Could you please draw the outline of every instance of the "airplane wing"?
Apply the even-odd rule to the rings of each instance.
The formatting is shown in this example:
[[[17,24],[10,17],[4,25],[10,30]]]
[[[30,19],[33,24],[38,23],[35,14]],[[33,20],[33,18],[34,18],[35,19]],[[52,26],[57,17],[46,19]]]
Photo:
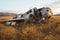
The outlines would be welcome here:
[[[0,22],[7,22],[10,21],[8,22],[14,21],[12,22],[24,20],[24,18],[15,18],[17,19],[13,19],[5,20],[0,20]]]

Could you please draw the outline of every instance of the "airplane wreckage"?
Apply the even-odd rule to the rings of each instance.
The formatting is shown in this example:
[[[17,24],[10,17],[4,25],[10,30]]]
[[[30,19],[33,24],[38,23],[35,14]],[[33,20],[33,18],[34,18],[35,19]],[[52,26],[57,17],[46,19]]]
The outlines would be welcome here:
[[[12,24],[16,25],[20,25],[20,23],[24,22],[22,21],[27,21],[27,22],[36,24],[45,23],[51,18],[52,14],[53,14],[51,9],[48,7],[41,7],[43,8],[38,8],[40,9],[34,8],[29,10],[23,14],[17,16],[12,19],[6,20],[3,21],[8,25],[14,25]]]

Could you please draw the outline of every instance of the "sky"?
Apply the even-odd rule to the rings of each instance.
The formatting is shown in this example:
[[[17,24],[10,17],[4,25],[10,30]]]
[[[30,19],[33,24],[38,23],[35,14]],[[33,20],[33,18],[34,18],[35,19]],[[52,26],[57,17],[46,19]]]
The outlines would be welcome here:
[[[59,0],[0,0],[0,11],[5,12],[17,12],[15,13],[20,12],[22,12],[23,13],[29,10],[30,9],[34,8],[35,7],[39,8],[42,7],[46,6],[47,4],[50,8],[52,3],[54,4],[52,5],[56,5],[53,3],[59,2]],[[53,8],[55,7],[51,7]],[[54,10],[55,9],[53,9],[53,10]]]
[[[60,14],[60,1],[58,1],[56,2],[51,4],[47,7],[50,7],[54,13],[55,14]]]

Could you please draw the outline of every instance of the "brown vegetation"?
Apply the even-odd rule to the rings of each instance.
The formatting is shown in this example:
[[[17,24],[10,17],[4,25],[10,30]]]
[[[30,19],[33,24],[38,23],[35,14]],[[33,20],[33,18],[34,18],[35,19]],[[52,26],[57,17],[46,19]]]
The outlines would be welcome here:
[[[0,24],[0,40],[60,40],[60,16],[54,16],[50,19],[49,23],[36,25],[31,23],[32,24],[28,23],[22,23],[24,24],[20,26],[22,27],[17,28],[19,27],[13,26],[8,26],[1,23]]]
[[[13,18],[15,16],[0,16],[0,20],[8,20]]]

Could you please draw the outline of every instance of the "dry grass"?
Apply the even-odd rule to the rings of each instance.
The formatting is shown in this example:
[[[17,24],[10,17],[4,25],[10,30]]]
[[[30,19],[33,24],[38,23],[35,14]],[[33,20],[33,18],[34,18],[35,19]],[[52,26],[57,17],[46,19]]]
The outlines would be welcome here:
[[[20,26],[22,27],[17,28],[16,26],[9,26],[2,24],[0,24],[0,40],[60,40],[60,16],[53,16],[50,20],[50,22],[46,24],[35,25],[35,24],[24,23]]]
[[[6,20],[11,19],[15,16],[0,16],[0,20]]]

